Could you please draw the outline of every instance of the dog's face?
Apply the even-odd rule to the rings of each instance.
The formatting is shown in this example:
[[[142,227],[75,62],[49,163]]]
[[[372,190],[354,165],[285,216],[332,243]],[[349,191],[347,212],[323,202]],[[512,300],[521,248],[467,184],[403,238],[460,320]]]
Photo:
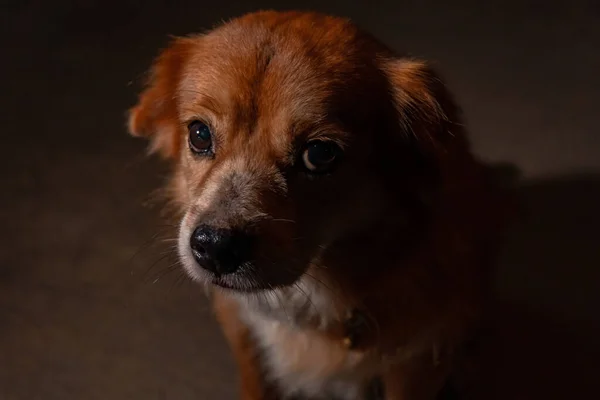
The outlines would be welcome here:
[[[196,279],[243,293],[293,285],[329,248],[373,228],[373,236],[381,226],[399,226],[434,180],[436,146],[445,141],[453,110],[446,109],[438,89],[438,80],[422,62],[393,58],[387,49],[344,20],[312,14],[263,12],[235,20],[205,35],[175,40],[156,60],[147,89],[141,94],[139,104],[131,110],[129,128],[134,135],[151,137],[153,148],[174,162],[173,194],[182,212],[179,235],[179,252],[187,272]]]

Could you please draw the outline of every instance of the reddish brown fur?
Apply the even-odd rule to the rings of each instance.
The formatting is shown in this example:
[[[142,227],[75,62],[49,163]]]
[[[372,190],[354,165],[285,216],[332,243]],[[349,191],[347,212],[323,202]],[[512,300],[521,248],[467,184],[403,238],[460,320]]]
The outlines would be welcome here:
[[[488,266],[492,260],[507,216],[504,197],[491,185],[485,169],[471,156],[457,107],[438,76],[422,61],[396,57],[392,52],[345,20],[309,13],[260,12],[239,18],[205,35],[178,39],[156,59],[147,88],[141,95],[139,103],[131,110],[129,126],[131,133],[151,138],[154,150],[174,161],[174,197],[183,211],[204,194],[222,169],[239,161],[252,178],[251,191],[256,198],[243,198],[249,208],[267,212],[272,216],[298,221],[297,227],[283,224],[264,225],[263,247],[281,260],[290,254],[303,260],[311,244],[301,248],[291,240],[301,232],[335,236],[336,242],[323,254],[322,263],[329,269],[316,272],[334,288],[345,307],[363,309],[371,319],[373,328],[361,343],[361,351],[379,353],[387,362],[384,375],[388,399],[432,399],[444,380],[453,361],[453,353],[468,336],[478,318],[485,298]],[[273,398],[257,365],[257,350],[246,325],[239,319],[236,302],[216,291],[215,302],[218,317],[240,365],[244,399]],[[323,136],[339,142],[345,149],[344,163],[331,179],[304,184],[286,175],[286,194],[280,193],[279,165],[293,165],[295,142]],[[185,125],[200,114],[209,121],[224,143],[213,161],[195,161],[186,149]],[[306,332],[338,346],[344,337],[338,324],[322,332],[307,325]],[[227,217],[227,224],[249,217],[236,214]],[[440,365],[431,361],[437,353]],[[315,358],[313,363],[328,362]]]

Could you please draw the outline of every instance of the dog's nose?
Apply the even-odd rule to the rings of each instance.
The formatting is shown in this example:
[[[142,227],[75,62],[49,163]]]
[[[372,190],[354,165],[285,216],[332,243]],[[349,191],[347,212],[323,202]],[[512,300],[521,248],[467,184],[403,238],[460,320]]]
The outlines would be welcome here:
[[[213,227],[202,225],[195,229],[190,238],[190,244],[194,258],[200,266],[218,275],[222,275],[235,272],[244,262],[249,260],[251,253],[251,236],[240,231],[213,228]]]

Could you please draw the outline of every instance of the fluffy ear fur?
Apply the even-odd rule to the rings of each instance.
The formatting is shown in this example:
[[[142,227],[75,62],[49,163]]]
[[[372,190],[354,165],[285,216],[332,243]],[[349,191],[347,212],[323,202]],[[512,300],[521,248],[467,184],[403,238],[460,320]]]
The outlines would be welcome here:
[[[440,200],[437,204],[442,206],[452,214],[449,218],[451,229],[461,225],[473,231],[462,234],[472,234],[472,242],[479,241],[479,247],[487,240],[486,246],[495,247],[497,237],[515,218],[517,207],[512,190],[505,190],[502,183],[489,167],[478,161],[471,151],[466,130],[462,122],[461,111],[440,77],[424,62],[411,59],[396,59],[388,62],[384,67],[389,79],[396,107],[403,129],[409,136],[425,159],[426,168],[432,168],[435,175],[434,185],[426,186],[422,194],[427,201]]]
[[[399,116],[401,126],[410,137],[417,145],[426,157],[431,157],[438,162],[443,161],[447,156],[462,157],[469,151],[461,119],[461,112],[440,77],[424,61],[403,58],[391,60],[385,63],[384,68],[390,82],[392,93]]]
[[[147,138],[151,141],[150,152],[159,154],[166,158],[173,158],[179,153],[180,143],[178,131],[178,115],[176,93],[183,66],[188,56],[190,46],[190,42],[184,39],[175,39],[166,49],[161,52],[152,65],[145,88],[140,95],[137,104],[128,111],[128,127],[130,134],[134,136]]]

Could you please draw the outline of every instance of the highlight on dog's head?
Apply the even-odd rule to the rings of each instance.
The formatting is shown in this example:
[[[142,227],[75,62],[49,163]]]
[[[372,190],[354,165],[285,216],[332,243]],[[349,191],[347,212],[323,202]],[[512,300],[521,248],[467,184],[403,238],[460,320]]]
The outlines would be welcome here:
[[[151,148],[174,163],[173,195],[182,212],[178,246],[183,264],[192,278],[241,292],[291,286],[329,250],[354,236],[364,234],[402,237],[415,236],[427,219],[427,208],[452,160],[460,153],[468,154],[456,108],[437,75],[422,61],[395,56],[386,47],[344,19],[310,13],[259,12],[238,18],[205,34],[175,39],[156,59],[147,86],[129,117],[130,133],[151,139]]]

